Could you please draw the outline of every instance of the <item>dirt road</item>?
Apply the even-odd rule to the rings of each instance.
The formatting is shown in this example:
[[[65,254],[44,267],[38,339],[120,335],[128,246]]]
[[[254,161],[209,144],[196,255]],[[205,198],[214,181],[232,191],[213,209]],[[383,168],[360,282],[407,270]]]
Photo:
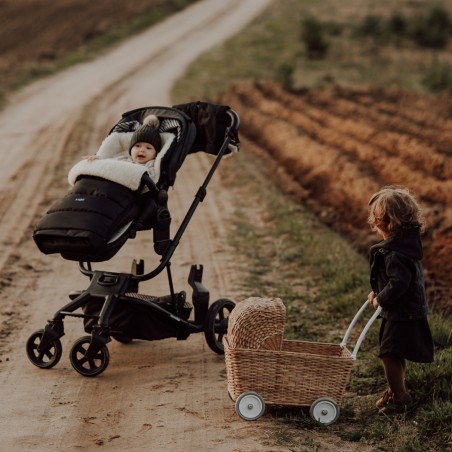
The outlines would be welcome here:
[[[109,343],[111,359],[108,369],[99,377],[92,379],[82,377],[72,369],[68,357],[72,342],[84,334],[81,323],[70,319],[65,323],[67,335],[62,338],[63,358],[52,370],[41,370],[28,363],[24,348],[28,336],[35,330],[44,326],[48,318],[67,301],[68,291],[86,288],[88,280],[78,272],[77,265],[59,257],[41,255],[31,240],[32,227],[52,202],[67,192],[66,176],[70,167],[86,153],[94,153],[101,140],[123,111],[145,105],[169,105],[169,88],[190,61],[205,50],[238,31],[267,5],[268,1],[240,0],[203,0],[126,43],[96,61],[80,65],[56,76],[35,83],[13,97],[8,107],[0,114],[0,211],[1,215],[0,284],[0,368],[1,374],[0,451],[29,451],[95,450],[103,446],[109,450],[156,451],[171,449],[175,451],[205,450],[226,451],[279,450],[266,444],[265,423],[252,424],[239,420],[227,395],[224,359],[209,350],[202,335],[193,335],[186,341],[167,340],[152,342],[137,341],[126,346],[119,343]],[[214,178],[205,202],[199,207],[174,256],[173,267],[176,290],[188,290],[186,281],[191,263],[204,264],[204,282],[211,292],[212,301],[220,297],[234,298],[234,255],[225,242],[228,215],[233,207],[232,195]],[[212,161],[207,156],[193,156],[186,161],[170,194],[170,208],[177,227]],[[143,233],[127,244],[105,269],[127,271],[133,258],[145,258],[148,270],[159,261],[152,251],[151,236]],[[156,295],[169,293],[164,276],[143,285],[141,292]]]

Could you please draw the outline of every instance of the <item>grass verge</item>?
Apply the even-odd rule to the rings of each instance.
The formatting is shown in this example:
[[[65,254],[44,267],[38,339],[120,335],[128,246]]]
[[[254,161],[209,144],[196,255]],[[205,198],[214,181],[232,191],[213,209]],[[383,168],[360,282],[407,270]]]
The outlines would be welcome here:
[[[243,296],[280,297],[286,305],[287,317],[285,337],[289,339],[339,343],[351,319],[368,295],[368,261],[349,245],[346,240],[328,228],[309,212],[283,195],[275,185],[268,183],[270,167],[256,164],[256,157],[246,151],[253,146],[244,141],[242,154],[223,162],[220,173],[226,185],[236,191],[237,207],[231,222],[230,243],[235,249],[242,279],[233,283],[240,285]],[[294,450],[322,450],[321,444],[312,439],[306,440],[306,430],[330,437],[334,436],[340,442],[350,442],[373,446],[378,450],[419,451],[424,450],[439,451],[446,450],[452,439],[452,404],[450,400],[450,387],[452,376],[450,366],[452,350],[450,333],[452,326],[451,320],[434,315],[430,317],[436,349],[435,363],[431,365],[408,363],[407,382],[416,402],[414,410],[396,417],[377,417],[374,403],[387,384],[377,355],[379,322],[371,328],[361,348],[351,376],[338,422],[326,428],[313,422],[306,410],[276,408],[270,411],[274,416],[275,442]],[[364,321],[357,325],[357,333],[363,327]],[[353,346],[357,336],[352,336],[350,342]]]

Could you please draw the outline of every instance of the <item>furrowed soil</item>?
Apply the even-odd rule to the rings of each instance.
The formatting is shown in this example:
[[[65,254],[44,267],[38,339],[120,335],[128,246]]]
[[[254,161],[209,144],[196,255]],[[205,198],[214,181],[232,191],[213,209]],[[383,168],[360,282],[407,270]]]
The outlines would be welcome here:
[[[223,100],[240,111],[242,134],[252,144],[248,148],[273,166],[274,182],[293,197],[309,207],[329,226],[348,237],[364,254],[376,238],[366,225],[368,200],[373,193],[383,186],[392,184],[406,186],[414,192],[425,210],[427,229],[424,238],[425,251],[424,263],[431,306],[439,312],[451,313],[452,277],[452,264],[450,258],[452,247],[452,95],[430,96],[394,89],[363,88],[354,90],[336,87],[291,92],[274,82],[260,83],[246,82],[235,85]]]

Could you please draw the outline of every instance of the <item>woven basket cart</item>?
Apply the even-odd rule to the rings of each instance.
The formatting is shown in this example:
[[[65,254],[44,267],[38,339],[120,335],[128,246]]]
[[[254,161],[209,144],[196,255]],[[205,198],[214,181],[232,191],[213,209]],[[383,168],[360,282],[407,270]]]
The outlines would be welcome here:
[[[311,417],[322,424],[330,424],[336,421],[339,415],[339,409],[357,351],[355,345],[354,355],[347,349],[343,340],[341,344],[284,340],[285,310],[283,302],[279,299],[249,298],[236,306],[229,316],[228,334],[223,339],[225,354],[229,395],[236,403],[236,410],[240,417],[247,420],[257,420],[264,412],[266,403],[271,405],[304,406],[311,407]],[[354,324],[365,306],[364,304],[346,333],[347,339]],[[375,320],[376,314],[369,322]]]

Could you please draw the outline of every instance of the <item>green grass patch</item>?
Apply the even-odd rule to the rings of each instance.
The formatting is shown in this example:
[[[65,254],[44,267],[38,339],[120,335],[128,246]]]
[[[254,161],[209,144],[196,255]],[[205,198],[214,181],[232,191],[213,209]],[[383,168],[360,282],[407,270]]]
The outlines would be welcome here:
[[[385,0],[380,2],[351,0],[322,0],[316,1],[280,0],[272,3],[270,7],[242,33],[203,55],[189,67],[183,79],[173,88],[173,97],[178,103],[193,100],[214,100],[217,92],[226,90],[233,82],[249,78],[257,80],[277,80],[290,88],[297,89],[337,84],[344,86],[368,85],[397,86],[425,92],[451,91],[450,78],[447,70],[452,64],[450,29],[445,30],[452,14],[452,4],[448,2],[408,2]],[[436,45],[441,39],[445,39],[444,44]],[[421,41],[432,45],[422,45]]]

